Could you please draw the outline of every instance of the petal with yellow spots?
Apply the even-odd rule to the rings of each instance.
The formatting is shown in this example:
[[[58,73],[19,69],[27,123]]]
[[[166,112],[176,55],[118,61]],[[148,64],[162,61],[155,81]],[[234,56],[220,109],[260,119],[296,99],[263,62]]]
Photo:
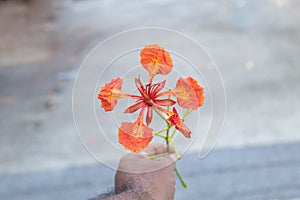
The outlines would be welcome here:
[[[148,146],[148,145],[151,141],[153,137],[152,134],[153,129],[150,128],[143,124],[144,123],[139,122],[139,118],[135,123],[129,122],[123,122],[118,130],[118,135],[119,143],[123,145],[125,148],[134,152],[138,152]]]
[[[191,77],[187,77],[189,78],[179,78],[176,84],[176,88],[174,89],[174,93],[177,99],[178,104],[183,108],[189,109],[193,109],[194,110],[203,105],[204,100],[204,96],[203,95],[204,89],[200,86],[196,80]]]
[[[117,78],[113,79],[108,83],[103,86],[100,91],[98,95],[98,99],[102,102],[101,107],[106,111],[112,111],[116,105],[117,104],[117,100],[126,96],[126,94],[121,90],[122,84],[122,79],[120,78]]]
[[[153,45],[148,45],[143,48],[140,53],[140,57],[141,59],[140,61],[142,65],[149,73],[150,78],[150,82],[152,81],[153,77],[157,74],[167,75],[171,71],[173,67],[173,63],[169,53],[162,47],[156,44],[151,44]]]

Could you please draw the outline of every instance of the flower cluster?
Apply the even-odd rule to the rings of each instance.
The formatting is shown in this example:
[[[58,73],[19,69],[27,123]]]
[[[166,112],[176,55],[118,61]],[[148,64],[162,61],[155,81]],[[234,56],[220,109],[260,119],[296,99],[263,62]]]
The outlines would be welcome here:
[[[163,130],[168,130],[172,127],[181,132],[186,137],[190,139],[191,131],[184,122],[184,118],[180,117],[174,105],[177,103],[182,108],[186,109],[187,114],[203,105],[204,101],[204,90],[193,77],[179,78],[174,89],[163,91],[166,83],[166,80],[156,83],[153,81],[155,76],[159,74],[166,75],[170,73],[173,67],[173,63],[169,53],[163,48],[155,44],[144,46],[140,53],[140,62],[143,68],[147,70],[149,75],[148,84],[143,84],[139,77],[135,78],[135,84],[140,94],[138,95],[128,94],[122,90],[122,78],[117,78],[113,79],[102,87],[98,95],[98,98],[101,102],[101,107],[106,111],[112,111],[117,104],[117,101],[122,98],[131,98],[135,100],[134,104],[125,109],[124,113],[133,113],[139,110],[139,114],[135,122],[123,122],[118,130],[118,134],[119,142],[126,148],[134,152],[138,152],[148,146],[152,139],[154,134],[153,130],[150,126],[153,116],[153,112],[155,112],[166,121],[167,129]]]

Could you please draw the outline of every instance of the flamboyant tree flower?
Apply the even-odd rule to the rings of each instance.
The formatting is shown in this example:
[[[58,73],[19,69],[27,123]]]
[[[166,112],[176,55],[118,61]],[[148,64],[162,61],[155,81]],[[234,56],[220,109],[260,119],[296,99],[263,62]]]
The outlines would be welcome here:
[[[102,102],[101,106],[106,111],[112,111],[117,104],[117,101],[122,98],[131,98],[135,100],[134,104],[125,109],[124,113],[133,113],[140,110],[138,118],[135,122],[122,122],[118,132],[119,142],[126,148],[135,152],[139,151],[146,147],[153,138],[152,134],[153,130],[149,127],[152,121],[154,110],[168,123],[168,129],[174,126],[179,131],[186,137],[190,139],[191,130],[187,127],[179,116],[175,107],[173,107],[173,111],[169,110],[170,107],[175,105],[176,101],[170,98],[172,97],[177,98],[178,105],[183,108],[195,110],[202,105],[204,100],[203,89],[193,77],[181,78],[177,81],[175,89],[171,90],[162,91],[166,85],[166,80],[157,83],[153,83],[153,80],[156,75],[166,75],[170,73],[173,67],[173,63],[169,53],[163,48],[155,44],[145,46],[140,53],[140,63],[148,72],[149,76],[148,83],[144,84],[141,82],[140,77],[135,78],[135,84],[140,94],[141,95],[134,95],[125,93],[122,89],[122,78],[117,78],[113,79],[102,87],[98,95],[98,99]],[[144,115],[145,117],[146,126],[144,123]]]
[[[175,96],[176,96],[178,104],[183,108],[189,109],[193,109],[193,110],[197,109],[201,106],[203,105],[204,101],[204,94],[203,96],[204,91],[203,87],[200,86],[196,80],[191,77],[186,77],[188,78],[179,78],[179,79],[176,84],[176,87],[173,91]]]
[[[118,136],[120,144],[121,144],[126,148],[134,152],[138,152],[148,146],[148,145],[151,141],[153,137],[152,135],[153,129],[149,128],[148,126],[144,125],[143,120],[144,108],[143,108],[139,115],[137,119],[134,123],[130,122],[123,122],[122,121],[121,126],[118,130]]]
[[[170,59],[170,54],[161,47],[159,45],[153,44],[152,45],[148,45],[140,52],[140,56],[141,60],[140,61],[142,65],[149,73],[149,82],[152,82],[153,77],[157,74],[167,75],[171,71],[173,67],[173,63],[171,57]]]
[[[148,126],[151,123],[153,114],[153,108],[155,108],[158,110],[164,110],[160,107],[165,106],[171,106],[173,105],[177,102],[173,100],[168,98],[166,99],[160,99],[161,94],[159,92],[164,88],[166,81],[164,81],[154,84],[148,84],[145,88],[140,80],[140,78],[136,78],[135,81],[137,87],[141,95],[142,96],[136,97],[137,99],[136,103],[135,103],[127,108],[124,112],[125,113],[132,113],[136,111],[141,108],[147,108],[146,122]]]
[[[98,95],[98,99],[102,101],[101,107],[106,111],[112,111],[116,105],[118,99],[126,97],[127,96],[129,96],[121,90],[122,84],[122,79],[120,78],[114,78],[116,79],[112,79],[111,82],[108,83],[103,86],[102,87],[99,94]]]
[[[140,110],[137,120],[134,122],[122,122],[118,130],[118,140],[125,148],[134,152],[138,152],[145,148],[152,141],[154,134],[165,139],[167,145],[173,142],[172,139],[177,130],[182,133],[185,137],[190,138],[191,136],[191,131],[184,122],[185,117],[193,110],[195,110],[204,104],[204,89],[200,86],[196,80],[191,77],[183,78],[179,78],[174,89],[163,91],[166,83],[166,80],[157,83],[153,83],[153,80],[156,75],[166,75],[170,73],[173,67],[173,63],[169,53],[163,48],[155,44],[144,46],[140,53],[140,64],[147,70],[149,75],[147,84],[143,84],[139,77],[135,78],[135,84],[140,94],[138,95],[129,94],[123,91],[122,90],[122,78],[117,78],[113,79],[102,87],[98,95],[98,98],[101,102],[101,107],[107,112],[113,110],[117,104],[117,101],[122,98],[131,98],[136,101],[132,105],[125,109],[124,113],[133,113]],[[153,115],[154,110],[166,123],[166,128],[155,132],[149,127],[152,121]],[[169,109],[177,103],[180,107],[187,109],[182,117],[180,117],[175,107],[171,110]],[[177,169],[175,169],[176,173],[182,184],[186,189],[187,185],[183,180]],[[169,132],[171,128],[173,131],[170,136]],[[165,135],[160,134],[165,131],[167,131]],[[174,99],[177,98],[177,102]]]
[[[192,136],[190,136],[191,134],[191,130],[187,127],[179,116],[177,111],[175,107],[173,107],[173,113],[168,119],[168,121],[172,124],[170,125],[174,125],[176,129],[180,131],[185,137],[189,138]]]

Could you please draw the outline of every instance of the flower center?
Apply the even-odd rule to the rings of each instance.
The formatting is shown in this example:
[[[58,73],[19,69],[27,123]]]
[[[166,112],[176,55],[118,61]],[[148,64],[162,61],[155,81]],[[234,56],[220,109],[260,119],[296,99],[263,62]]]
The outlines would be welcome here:
[[[149,96],[149,94],[144,100],[144,101],[147,105],[148,106],[153,106],[153,101]]]

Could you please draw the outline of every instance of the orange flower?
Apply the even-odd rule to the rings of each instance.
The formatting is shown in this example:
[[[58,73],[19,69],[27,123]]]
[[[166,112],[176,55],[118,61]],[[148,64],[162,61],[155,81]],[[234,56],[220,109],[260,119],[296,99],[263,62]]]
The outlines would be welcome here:
[[[153,138],[153,129],[149,127],[153,118],[153,111],[154,111],[167,122],[167,132],[173,126],[187,138],[191,138],[191,131],[179,116],[177,110],[173,106],[173,111],[169,111],[169,107],[177,103],[183,108],[189,109],[186,115],[191,111],[196,109],[203,105],[204,101],[204,89],[200,86],[196,80],[191,77],[183,78],[178,79],[175,89],[171,90],[164,90],[166,84],[166,80],[155,83],[153,81],[154,76],[158,74],[165,75],[169,74],[173,67],[173,63],[169,53],[162,47],[156,44],[152,44],[144,47],[140,53],[140,64],[148,71],[149,81],[144,84],[140,79],[140,77],[135,78],[135,84],[139,93],[138,95],[132,94],[128,94],[122,91],[122,78],[117,78],[113,79],[102,87],[98,95],[98,98],[101,102],[101,107],[106,111],[112,111],[120,98],[130,98],[134,100],[134,103],[125,109],[124,113],[128,113],[130,114],[139,111],[138,119],[134,122],[122,122],[120,127],[118,129],[118,137],[119,143],[125,147],[125,148],[134,152],[138,152],[147,147]],[[173,98],[176,97],[177,101]]]
[[[143,48],[140,53],[141,60],[140,61],[142,65],[149,73],[149,79],[151,83],[153,78],[156,74],[168,75],[167,74],[171,72],[173,65],[171,57],[170,59],[170,54],[157,44],[151,44],[153,45],[148,45]]]
[[[170,121],[171,125],[174,125],[176,129],[180,131],[185,137],[190,138],[191,131],[183,122],[179,116],[177,111],[175,107],[173,107],[173,114],[167,119]]]
[[[192,109],[194,110],[203,105],[204,101],[204,94],[203,96],[204,91],[203,87],[200,86],[196,80],[191,77],[187,77],[189,78],[179,78],[179,79],[176,84],[176,89],[175,87],[174,93],[177,99],[178,104],[182,107],[188,109]]]
[[[122,144],[125,148],[130,150],[134,152],[138,152],[148,146],[148,145],[151,141],[153,137],[152,134],[153,129],[150,128],[143,123],[143,111],[142,111],[138,118],[136,122],[132,123],[133,122],[125,122],[121,123],[121,127],[118,129],[118,133],[119,143]]]
[[[104,85],[101,89],[99,94],[98,95],[98,99],[101,100],[102,104],[101,107],[103,107],[105,111],[112,111],[116,105],[117,104],[117,100],[121,98],[126,97],[126,95],[122,90],[121,92],[122,83],[122,79],[120,78],[114,78],[116,79],[112,79],[111,82],[108,83]]]

